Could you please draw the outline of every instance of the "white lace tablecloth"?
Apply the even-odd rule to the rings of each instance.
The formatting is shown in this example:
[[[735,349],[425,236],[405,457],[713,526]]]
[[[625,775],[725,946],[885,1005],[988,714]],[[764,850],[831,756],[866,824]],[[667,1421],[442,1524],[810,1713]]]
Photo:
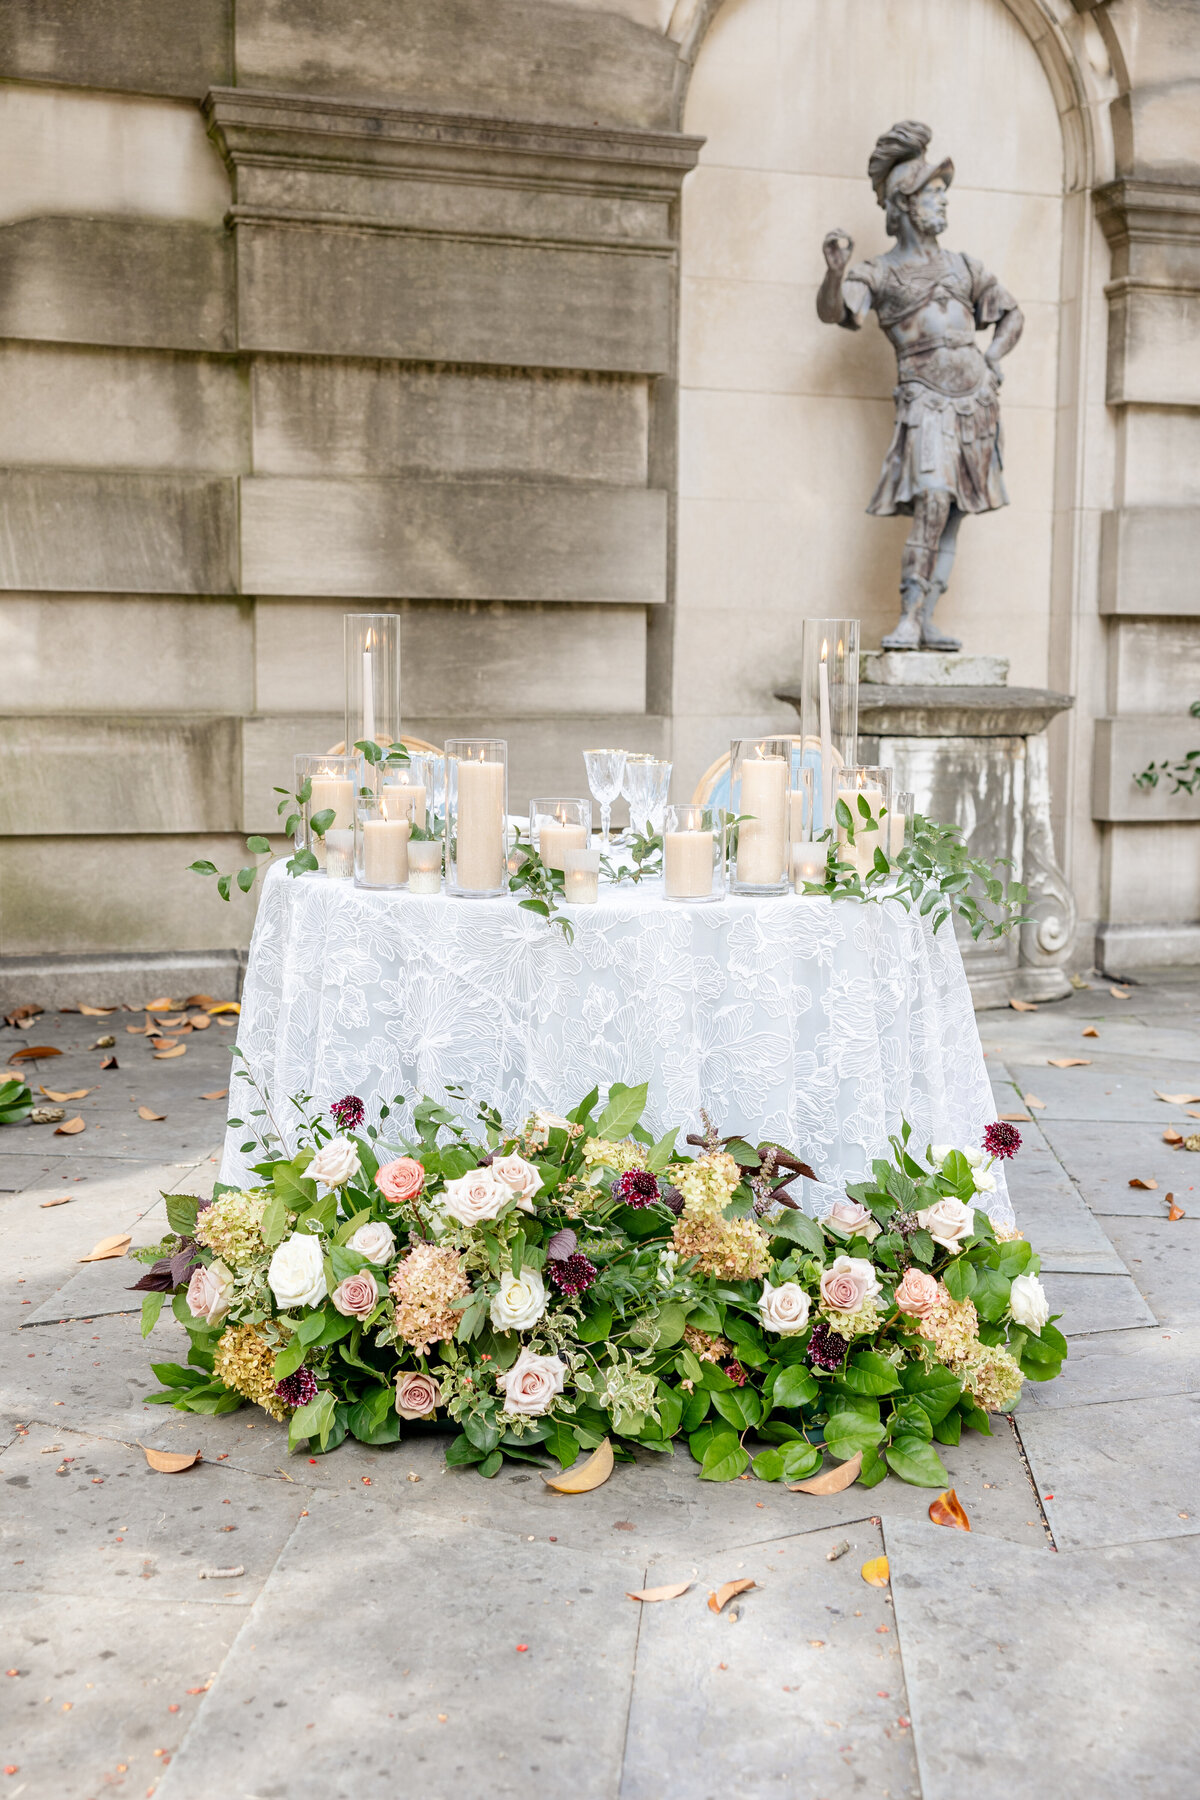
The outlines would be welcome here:
[[[320,1108],[352,1092],[368,1105],[429,1096],[452,1105],[448,1084],[492,1105],[515,1127],[537,1108],[563,1112],[597,1084],[650,1082],[649,1128],[696,1130],[704,1106],[720,1131],[779,1141],[814,1166],[822,1181],[804,1184],[806,1208],[820,1215],[850,1180],[860,1179],[907,1116],[919,1141],[976,1146],[995,1111],[959,950],[949,925],[940,932],[897,906],[793,897],[697,904],[663,902],[659,883],[602,888],[599,904],[569,909],[574,943],[508,898],[475,901],[365,890],[320,876],[291,877],[277,864],[266,879],[249,957],[237,1042],[286,1136],[292,1094],[309,1093]],[[227,1183],[251,1183],[242,1128],[229,1128],[221,1173]],[[994,1217],[1012,1219],[999,1166],[997,1195],[987,1197]],[[231,1081],[231,1116],[246,1117],[245,1082]]]

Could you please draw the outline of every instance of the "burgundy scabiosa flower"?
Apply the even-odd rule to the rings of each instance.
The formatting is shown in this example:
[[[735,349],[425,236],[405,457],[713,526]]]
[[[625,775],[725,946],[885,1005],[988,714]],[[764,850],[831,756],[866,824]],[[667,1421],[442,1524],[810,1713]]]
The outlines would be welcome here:
[[[275,1385],[275,1394],[287,1407],[298,1408],[311,1402],[316,1396],[318,1389],[317,1382],[311,1371],[307,1367],[302,1367],[283,1379]]]
[[[1021,1135],[1013,1124],[1003,1121],[996,1121],[986,1127],[984,1134],[984,1148],[995,1158],[1004,1159],[1013,1157],[1021,1146],[1022,1140]]]
[[[619,1175],[612,1183],[612,1193],[615,1198],[634,1209],[644,1209],[656,1203],[659,1197],[659,1186],[656,1177],[647,1171],[631,1171]]]
[[[364,1105],[361,1099],[353,1095],[349,1095],[333,1103],[330,1112],[341,1132],[356,1131],[362,1124],[365,1112]]]
[[[738,1387],[744,1386],[748,1377],[747,1372],[737,1360],[733,1359],[722,1364],[724,1374]]]
[[[585,1254],[577,1252],[562,1260],[548,1260],[547,1267],[551,1279],[564,1296],[570,1297],[582,1294],[596,1281],[599,1271]]]
[[[809,1345],[809,1358],[812,1363],[828,1372],[839,1369],[845,1360],[850,1341],[831,1329],[825,1319],[819,1319],[813,1327]]]

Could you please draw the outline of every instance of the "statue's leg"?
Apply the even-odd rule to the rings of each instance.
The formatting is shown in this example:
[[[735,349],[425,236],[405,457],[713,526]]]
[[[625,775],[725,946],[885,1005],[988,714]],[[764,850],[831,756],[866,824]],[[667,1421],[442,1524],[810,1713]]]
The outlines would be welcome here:
[[[933,620],[934,607],[947,588],[955,557],[958,531],[964,516],[956,504],[951,503],[938,547],[928,593],[922,602],[919,611],[922,647],[930,650],[961,651],[961,641],[939,630]]]
[[[928,601],[940,542],[952,508],[951,495],[944,489],[930,489],[917,494],[914,499],[913,524],[902,554],[901,589],[901,618],[896,628],[882,639],[883,649],[916,649],[922,646],[922,610]]]

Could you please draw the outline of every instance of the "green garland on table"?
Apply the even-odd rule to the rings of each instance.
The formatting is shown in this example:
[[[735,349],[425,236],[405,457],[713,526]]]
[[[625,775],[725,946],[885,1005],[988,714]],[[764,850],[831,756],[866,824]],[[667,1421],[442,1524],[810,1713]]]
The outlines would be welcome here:
[[[347,1436],[376,1445],[436,1426],[453,1429],[446,1462],[493,1476],[506,1459],[564,1469],[608,1439],[619,1459],[686,1441],[703,1479],[806,1480],[831,1454],[870,1488],[891,1472],[915,1485],[944,1486],[949,1478],[934,1444],[956,1444],[964,1427],[990,1433],[990,1414],[1011,1410],[1025,1379],[1051,1380],[1068,1352],[1038,1281],[1038,1256],[1017,1232],[995,1227],[975,1199],[996,1187],[990,1164],[1020,1147],[1014,1126],[989,1125],[983,1146],[915,1148],[908,1125],[823,1223],[800,1212],[788,1188],[809,1167],[778,1145],[719,1138],[709,1124],[680,1151],[676,1128],[656,1140],[641,1125],[648,1088],[614,1085],[602,1111],[595,1089],[565,1116],[536,1115],[514,1132],[484,1105],[470,1131],[446,1106],[420,1101],[412,1139],[385,1147],[390,1107],[363,1131],[364,1106],[352,1095],[331,1107],[334,1132],[298,1097],[303,1148],[288,1157],[265,1099],[250,1111],[259,1185],[245,1192],[217,1184],[213,1199],[165,1195],[171,1235],[143,1255],[143,1336],[150,1334],[167,1300],[191,1339],[187,1362],[152,1364],[163,1387],[150,1401],[217,1415],[251,1400],[288,1425],[289,1450],[330,1451]]]

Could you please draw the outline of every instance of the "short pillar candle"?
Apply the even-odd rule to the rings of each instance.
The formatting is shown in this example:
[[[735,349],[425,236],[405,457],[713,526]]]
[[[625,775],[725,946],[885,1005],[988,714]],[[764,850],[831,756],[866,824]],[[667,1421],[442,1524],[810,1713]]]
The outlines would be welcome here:
[[[507,892],[505,841],[507,802],[507,747],[503,740],[459,739],[446,742],[447,796],[447,871],[449,892],[464,897],[496,896]]]

